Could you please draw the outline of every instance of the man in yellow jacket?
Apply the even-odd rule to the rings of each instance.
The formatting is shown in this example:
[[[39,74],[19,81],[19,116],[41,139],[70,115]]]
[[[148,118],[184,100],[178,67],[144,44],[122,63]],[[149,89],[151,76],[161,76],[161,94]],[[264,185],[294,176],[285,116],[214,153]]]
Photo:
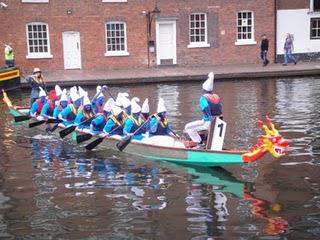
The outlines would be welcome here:
[[[14,57],[13,48],[11,47],[12,45],[11,43],[7,44],[9,45],[5,44],[5,52],[4,50],[5,56],[5,63],[7,67],[13,67],[15,65],[14,62]]]

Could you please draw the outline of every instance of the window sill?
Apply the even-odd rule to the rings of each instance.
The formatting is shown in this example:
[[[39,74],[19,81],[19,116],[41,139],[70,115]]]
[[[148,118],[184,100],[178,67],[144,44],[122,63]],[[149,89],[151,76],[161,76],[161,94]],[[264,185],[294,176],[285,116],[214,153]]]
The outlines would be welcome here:
[[[27,57],[25,58],[30,59],[49,59],[53,58],[53,55],[49,54],[30,54],[25,56]]]
[[[107,52],[106,51],[105,56],[129,56],[130,55],[129,52],[125,51],[123,52]]]
[[[253,45],[257,44],[257,42],[253,40],[249,40],[251,41],[237,41],[236,40],[235,45],[241,46],[242,45]]]
[[[307,12],[307,14],[314,15],[319,15],[320,13],[320,11],[319,10],[313,11],[315,10],[311,10]]]
[[[49,0],[22,0],[22,3],[49,3]]]
[[[191,43],[186,47],[189,48],[206,48],[210,47],[210,44],[206,43]]]

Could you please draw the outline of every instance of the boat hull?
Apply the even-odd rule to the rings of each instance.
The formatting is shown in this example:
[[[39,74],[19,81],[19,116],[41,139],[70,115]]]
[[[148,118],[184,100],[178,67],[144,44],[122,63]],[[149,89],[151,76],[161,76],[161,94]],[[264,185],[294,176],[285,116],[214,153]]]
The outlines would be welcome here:
[[[15,67],[10,67],[12,68],[0,68],[0,89],[9,90],[13,90],[21,87],[20,71],[19,68]]]
[[[232,165],[240,165],[244,163],[242,158],[244,151],[214,151],[197,149],[179,148],[167,147],[154,145],[133,141],[122,151],[125,153],[134,155],[142,157],[153,160],[159,160],[172,162],[181,164],[203,166],[208,167]],[[116,144],[119,140],[110,137],[106,137],[104,140],[95,150],[111,149],[117,151],[118,151]],[[20,109],[10,108],[10,114],[14,116],[19,116],[23,115],[27,113],[28,109]],[[75,143],[77,134],[83,134],[84,132],[80,130],[72,132],[74,133],[69,135],[64,139]],[[43,132],[47,124],[44,124],[36,127],[42,130]],[[93,136],[91,140],[84,143],[81,145],[83,146],[87,144],[91,141],[97,138],[99,136]],[[53,133],[58,135],[59,131],[63,129],[61,126]],[[30,119],[32,120],[26,121],[29,123],[36,120]]]

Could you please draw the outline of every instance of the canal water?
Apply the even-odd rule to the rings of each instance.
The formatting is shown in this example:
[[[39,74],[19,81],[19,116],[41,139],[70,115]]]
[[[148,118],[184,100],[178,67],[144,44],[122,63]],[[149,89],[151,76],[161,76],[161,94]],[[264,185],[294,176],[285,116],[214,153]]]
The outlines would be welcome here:
[[[266,115],[270,116],[283,136],[291,141],[287,156],[277,160],[267,154],[260,161],[246,165],[221,168],[205,168],[180,166],[160,161],[152,161],[113,151],[98,151],[86,152],[82,146],[78,146],[62,140],[54,135],[47,135],[42,129],[28,128],[28,123],[14,123],[3,103],[0,104],[0,239],[200,239],[320,239],[320,97],[320,79],[306,78],[295,79],[269,79],[249,81],[216,81],[215,90],[222,97],[224,118],[228,125],[225,140],[225,149],[246,149],[256,143],[256,136],[263,133],[256,124],[257,118],[265,119]],[[202,117],[197,105],[198,98],[201,93],[201,83],[190,83],[137,85],[125,87],[110,87],[111,93],[126,92],[143,100],[148,96],[152,112],[156,110],[156,103],[160,96],[164,98],[168,112],[169,119],[177,133],[181,134],[184,125],[188,122]],[[9,96],[17,105],[25,105],[28,101],[29,92],[23,91],[9,92]],[[94,93],[94,89],[89,89],[91,97]]]

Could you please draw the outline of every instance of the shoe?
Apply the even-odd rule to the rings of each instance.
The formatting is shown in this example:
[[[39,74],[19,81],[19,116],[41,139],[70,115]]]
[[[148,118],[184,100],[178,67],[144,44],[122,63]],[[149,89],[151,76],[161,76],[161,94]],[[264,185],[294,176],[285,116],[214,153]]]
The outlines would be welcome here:
[[[268,65],[269,64],[269,60],[266,60],[266,64],[264,65]]]
[[[294,61],[294,65],[298,64],[297,63],[297,61]]]
[[[283,66],[287,66],[287,64],[282,64]]]
[[[206,144],[202,143],[200,143],[194,148],[199,149],[206,149]]]
[[[199,144],[197,142],[189,141],[185,141],[183,142],[186,148],[193,148],[197,146]]]

